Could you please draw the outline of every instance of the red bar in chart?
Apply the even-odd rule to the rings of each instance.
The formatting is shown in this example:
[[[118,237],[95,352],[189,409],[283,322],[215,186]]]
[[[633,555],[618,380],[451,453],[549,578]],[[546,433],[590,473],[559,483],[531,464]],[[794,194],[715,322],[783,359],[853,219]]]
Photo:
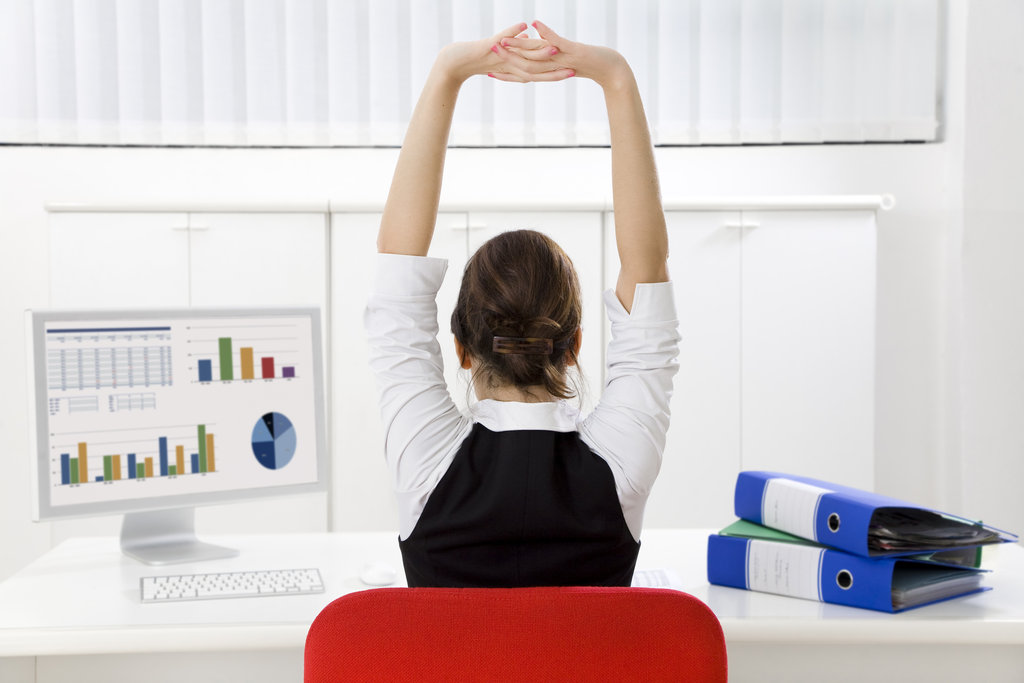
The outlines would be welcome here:
[[[275,363],[273,357],[262,357],[261,361],[262,367],[262,377],[265,379],[273,378],[275,375]]]

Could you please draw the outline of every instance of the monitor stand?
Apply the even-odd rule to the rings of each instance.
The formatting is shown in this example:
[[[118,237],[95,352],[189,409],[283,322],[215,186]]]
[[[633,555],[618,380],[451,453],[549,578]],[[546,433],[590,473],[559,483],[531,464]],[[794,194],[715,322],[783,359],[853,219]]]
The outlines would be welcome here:
[[[163,510],[125,513],[121,531],[121,548],[124,554],[146,564],[159,565],[217,559],[237,556],[240,552],[236,549],[201,542],[195,537],[194,526],[195,509],[190,507]]]

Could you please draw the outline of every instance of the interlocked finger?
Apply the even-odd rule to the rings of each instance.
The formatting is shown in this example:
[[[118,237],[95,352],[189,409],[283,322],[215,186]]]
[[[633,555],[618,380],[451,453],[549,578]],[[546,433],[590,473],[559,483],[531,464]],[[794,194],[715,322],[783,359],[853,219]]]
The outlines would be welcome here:
[[[501,46],[527,59],[536,60],[546,60],[558,53],[558,49],[553,47],[550,43],[541,39],[533,39],[523,40],[516,38],[513,39],[507,38],[500,42]]]
[[[504,64],[504,71],[515,74],[528,79],[539,74],[561,68],[561,66],[552,62],[550,53],[545,60],[525,58],[516,52],[496,44],[492,49],[502,60]]]
[[[536,74],[525,77],[511,73],[503,72],[492,72],[487,75],[501,81],[524,83],[531,82],[548,82],[564,80],[575,76],[575,71],[567,68],[561,68]]]
[[[486,74],[489,76],[498,80],[509,82],[526,83],[526,80],[518,76],[502,72],[493,72]]]

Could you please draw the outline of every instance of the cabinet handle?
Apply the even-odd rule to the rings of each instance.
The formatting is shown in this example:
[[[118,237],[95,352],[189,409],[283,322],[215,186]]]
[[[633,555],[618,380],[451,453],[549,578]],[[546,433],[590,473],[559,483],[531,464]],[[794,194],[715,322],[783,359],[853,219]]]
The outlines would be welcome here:
[[[482,230],[487,229],[487,224],[478,223],[466,224],[459,223],[457,224],[451,224],[449,229],[456,230],[465,230],[469,231]]]
[[[197,225],[190,225],[190,231],[207,231],[210,226],[201,224]]]
[[[723,227],[731,229],[752,229],[760,227],[760,223],[754,222],[748,222],[743,221],[739,222],[728,222],[723,225]]]

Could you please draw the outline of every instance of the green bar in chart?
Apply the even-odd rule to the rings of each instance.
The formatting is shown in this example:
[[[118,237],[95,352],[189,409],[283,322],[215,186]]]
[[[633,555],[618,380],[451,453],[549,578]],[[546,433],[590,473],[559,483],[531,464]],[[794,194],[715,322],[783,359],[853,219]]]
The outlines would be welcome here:
[[[136,463],[136,478],[141,479],[145,478],[145,467],[144,463]]]
[[[70,483],[75,484],[79,483],[80,479],[79,474],[78,458],[71,458],[70,461]]]
[[[202,474],[208,471],[207,452],[206,426],[201,424],[197,426],[199,458],[199,470]]]
[[[233,380],[232,342],[232,338],[228,337],[222,337],[218,339],[219,346],[220,380]]]
[[[113,480],[112,456],[105,454],[103,462],[104,473],[103,478],[104,481],[109,481]]]

